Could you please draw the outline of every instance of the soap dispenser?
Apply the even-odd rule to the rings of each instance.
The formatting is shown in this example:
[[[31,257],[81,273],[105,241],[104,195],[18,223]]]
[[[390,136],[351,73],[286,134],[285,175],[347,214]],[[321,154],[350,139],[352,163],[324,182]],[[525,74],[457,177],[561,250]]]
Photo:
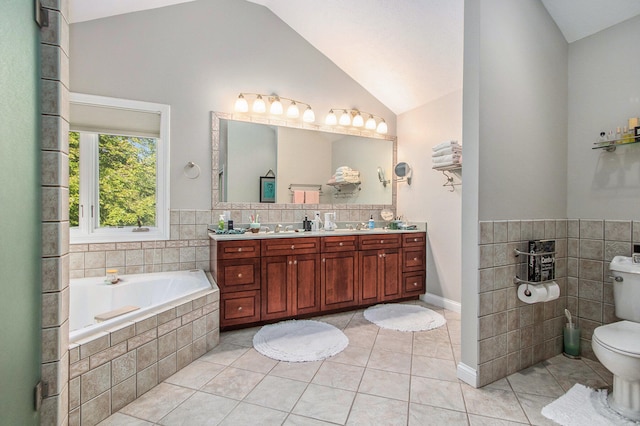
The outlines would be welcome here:
[[[372,230],[374,229],[375,225],[374,218],[373,220],[373,215],[371,215],[368,224],[368,228]]]

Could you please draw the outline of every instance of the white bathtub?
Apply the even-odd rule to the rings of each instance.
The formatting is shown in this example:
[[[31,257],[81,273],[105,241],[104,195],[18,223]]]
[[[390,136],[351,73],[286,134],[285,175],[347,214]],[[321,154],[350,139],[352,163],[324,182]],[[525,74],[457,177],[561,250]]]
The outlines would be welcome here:
[[[105,277],[97,277],[74,279],[70,280],[70,311],[69,316],[70,342],[72,343],[98,332],[106,330],[124,322],[131,321],[174,304],[178,304],[181,300],[200,292],[213,289],[206,275],[202,270],[182,271],[127,275],[120,275],[121,281],[116,284],[105,283]],[[133,306],[141,308],[102,322],[96,322],[95,316],[119,309],[126,306]]]

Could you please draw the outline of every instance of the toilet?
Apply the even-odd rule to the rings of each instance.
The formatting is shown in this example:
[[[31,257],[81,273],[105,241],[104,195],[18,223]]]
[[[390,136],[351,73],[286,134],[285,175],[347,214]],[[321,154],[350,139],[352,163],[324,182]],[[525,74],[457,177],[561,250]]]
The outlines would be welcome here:
[[[617,256],[610,262],[610,269],[613,281],[613,286],[615,309],[615,314],[621,321],[597,327],[594,331],[592,338],[592,348],[599,361],[614,375],[613,391],[608,400],[610,407],[623,416],[636,421],[640,420],[640,263],[633,263],[631,257]]]

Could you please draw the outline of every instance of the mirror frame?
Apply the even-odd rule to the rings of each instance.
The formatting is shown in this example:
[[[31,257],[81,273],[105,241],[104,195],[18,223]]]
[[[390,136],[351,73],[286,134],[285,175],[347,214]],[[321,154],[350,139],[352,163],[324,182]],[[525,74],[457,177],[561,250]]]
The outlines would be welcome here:
[[[293,128],[364,137],[386,140],[393,142],[392,166],[397,163],[397,137],[388,135],[381,135],[373,132],[350,129],[346,131],[338,127],[316,125],[297,121],[291,121],[262,117],[254,117],[246,115],[217,112],[213,111],[211,115],[211,145],[212,149],[211,180],[211,202],[213,210],[226,210],[248,208],[286,209],[295,204],[289,203],[270,203],[248,202],[243,203],[218,201],[220,191],[219,184],[220,127],[220,119],[239,121]],[[317,209],[330,208],[338,206],[363,206],[367,207],[374,206],[387,207],[395,211],[397,202],[397,184],[393,181],[392,188],[392,204],[348,204],[344,203],[326,204],[317,204]],[[305,205],[308,207],[313,205]]]

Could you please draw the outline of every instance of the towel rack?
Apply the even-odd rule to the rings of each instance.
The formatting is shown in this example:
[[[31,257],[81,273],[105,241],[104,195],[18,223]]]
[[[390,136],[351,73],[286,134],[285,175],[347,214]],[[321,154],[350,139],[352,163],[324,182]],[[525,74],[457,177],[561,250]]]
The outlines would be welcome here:
[[[462,185],[462,183],[460,182],[456,182],[454,181],[454,177],[452,175],[448,174],[446,170],[441,170],[441,171],[447,180],[442,186],[447,187],[445,186],[449,186],[452,188],[448,191],[450,192],[454,192],[456,186]]]
[[[322,193],[322,185],[320,184],[293,184],[293,183],[289,185],[288,189],[293,192],[295,187],[296,188],[314,188],[321,193]]]

